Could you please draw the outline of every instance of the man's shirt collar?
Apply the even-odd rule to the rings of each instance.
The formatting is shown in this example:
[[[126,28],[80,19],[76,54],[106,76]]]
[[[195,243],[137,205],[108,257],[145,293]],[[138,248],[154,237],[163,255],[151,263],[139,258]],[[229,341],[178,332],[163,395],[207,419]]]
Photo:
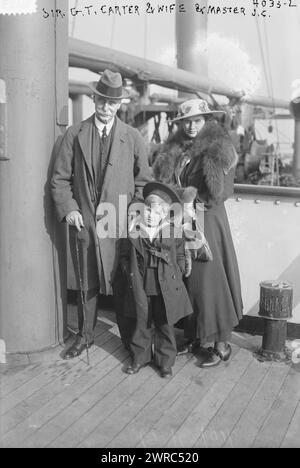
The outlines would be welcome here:
[[[104,126],[106,127],[106,132],[107,136],[108,136],[112,128],[115,121],[115,117],[107,124],[105,124],[98,119],[95,114],[95,123],[101,138]]]

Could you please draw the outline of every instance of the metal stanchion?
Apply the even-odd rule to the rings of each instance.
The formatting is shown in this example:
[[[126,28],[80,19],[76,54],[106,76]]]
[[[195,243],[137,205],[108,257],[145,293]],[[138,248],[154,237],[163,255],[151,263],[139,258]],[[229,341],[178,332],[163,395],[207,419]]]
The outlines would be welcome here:
[[[260,301],[259,316],[263,317],[264,321],[264,331],[262,343],[262,347],[258,353],[258,357],[264,360],[286,361],[288,358],[286,347],[287,327],[287,321],[292,315],[292,305],[293,291],[292,287],[289,283],[276,281],[264,281],[260,283]]]

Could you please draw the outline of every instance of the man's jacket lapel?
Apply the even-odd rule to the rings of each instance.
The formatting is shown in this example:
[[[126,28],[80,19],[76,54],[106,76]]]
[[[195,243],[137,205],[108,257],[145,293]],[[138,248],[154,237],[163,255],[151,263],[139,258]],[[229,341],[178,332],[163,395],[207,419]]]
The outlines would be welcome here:
[[[78,134],[78,139],[83,155],[85,161],[91,178],[93,180],[92,157],[92,134],[94,122],[94,115],[88,119],[82,122],[81,128]]]
[[[110,151],[109,158],[105,174],[103,183],[101,197],[100,202],[102,197],[106,192],[110,184],[112,176],[114,171],[114,167],[118,158],[122,156],[123,151],[122,150],[122,146],[125,141],[126,128],[124,124],[116,117],[116,124]]]

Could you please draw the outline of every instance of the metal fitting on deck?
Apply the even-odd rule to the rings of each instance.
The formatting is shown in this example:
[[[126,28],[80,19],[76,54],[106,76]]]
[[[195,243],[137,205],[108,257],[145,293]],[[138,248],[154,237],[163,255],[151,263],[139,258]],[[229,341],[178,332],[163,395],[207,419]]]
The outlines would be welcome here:
[[[264,317],[264,331],[262,343],[262,347],[259,353],[260,356],[267,360],[271,360],[282,361],[287,359],[285,343],[287,334],[287,320],[292,317],[292,306],[293,290],[291,285],[287,282],[273,281],[264,281],[260,283],[260,299],[259,316]]]

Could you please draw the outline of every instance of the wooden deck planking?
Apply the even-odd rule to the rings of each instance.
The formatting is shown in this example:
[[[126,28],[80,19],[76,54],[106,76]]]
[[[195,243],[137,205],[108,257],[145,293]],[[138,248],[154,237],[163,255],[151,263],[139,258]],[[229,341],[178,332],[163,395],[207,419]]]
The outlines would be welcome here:
[[[191,376],[199,374],[200,370],[199,368],[195,366],[196,358],[187,358],[183,356],[177,360],[176,366],[177,365],[181,364],[182,368],[155,396],[149,403],[130,423],[124,430],[107,445],[109,447],[127,447],[146,446],[143,442],[144,438],[164,414],[168,412],[173,403],[177,400],[190,383]],[[160,446],[160,441],[156,439],[156,446]]]
[[[294,369],[290,369],[282,387],[276,398],[264,423],[257,435],[253,445],[256,448],[276,448],[280,447],[286,434],[300,399],[300,373],[295,371]],[[300,427],[298,427],[298,446],[300,446]]]
[[[158,392],[161,388],[166,383],[157,377],[157,375],[152,375],[147,381],[146,386],[140,386],[123,405],[119,407],[103,421],[89,434],[85,438],[79,445],[80,448],[97,447],[104,447],[115,437],[122,431],[126,431],[126,427],[130,422]]]
[[[278,363],[272,363],[266,375],[241,416],[234,428],[225,442],[224,447],[230,447],[241,448],[252,447],[256,437],[271,409],[272,405],[280,390],[289,371],[289,367],[287,365]]]
[[[146,406],[150,401],[157,397],[160,391],[169,383],[169,379],[162,379],[158,377],[157,372],[153,369],[153,374],[147,382],[146,388],[144,387],[140,387],[132,394],[132,398],[110,415],[111,416],[100,425],[99,429],[90,434],[80,445],[80,447],[105,447],[111,440],[122,432],[124,432],[125,437],[127,437],[127,427],[130,423]],[[173,378],[187,362],[186,357],[178,360],[173,373]],[[199,373],[198,369],[195,366],[190,369],[191,379],[195,373]]]
[[[14,375],[10,375],[2,379],[1,375],[0,392],[2,398],[16,390],[23,385],[27,383],[35,377],[42,373],[44,369],[47,369],[52,366],[63,366],[67,363],[59,358],[63,350],[63,347],[59,346],[44,353],[36,353],[29,355],[28,360],[32,363],[28,365],[20,370],[15,370]],[[104,323],[105,324],[97,325],[95,332],[95,339],[99,341],[99,338],[105,334],[107,334],[110,327]],[[70,360],[67,365],[72,366],[73,364]],[[39,362],[33,362],[36,358]]]
[[[76,384],[76,380],[84,373],[88,371],[88,369],[85,362],[81,360],[73,360],[74,366],[62,377],[56,378],[47,385],[30,396],[8,411],[2,416],[1,421],[3,430],[5,433],[27,418],[32,417],[33,414],[57,396],[61,394],[68,386]],[[97,348],[95,345],[90,356],[94,366],[110,354],[117,350],[121,345],[120,341],[115,337],[102,335],[103,339],[107,338],[106,341],[102,343],[102,347],[106,342],[109,346],[109,350],[104,350],[101,352],[96,352]]]
[[[78,446],[83,439],[94,431],[99,424],[100,421],[105,421],[108,416],[110,417],[114,410],[122,409],[123,405],[126,404],[126,397],[130,396],[130,401],[132,401],[134,393],[141,388],[141,383],[148,385],[148,380],[154,375],[159,379],[154,369],[148,366],[135,375],[122,374],[126,376],[126,380],[121,382],[120,387],[116,387],[114,391],[108,397],[105,401],[100,401],[92,411],[87,415],[87,419],[80,423],[84,429],[78,431],[78,427],[74,426],[69,429],[67,436],[68,439],[71,431],[72,436],[72,443]],[[174,370],[180,367],[179,362]],[[122,372],[120,368],[118,372]],[[76,436],[78,441],[76,444]],[[96,427],[94,425],[96,421]]]
[[[147,432],[161,415],[165,411],[167,411],[168,406],[172,404],[172,402],[176,400],[178,396],[188,383],[187,369],[191,370],[189,365],[191,361],[190,359],[186,360],[178,360],[174,367],[173,377],[169,380],[164,380],[164,385],[161,389],[140,412],[126,427],[124,431],[120,432],[115,438],[111,440],[107,447],[133,447],[137,446]]]
[[[151,369],[148,367],[138,374],[133,378],[121,370],[119,365],[112,377],[111,381],[107,387],[105,393],[101,393],[106,382],[101,381],[95,390],[93,395],[86,398],[79,399],[79,405],[75,403],[74,408],[69,408],[72,416],[75,408],[77,419],[72,421],[70,426],[71,418],[68,422],[68,426],[64,432],[60,435],[48,446],[53,448],[66,447],[77,447],[85,437],[92,431],[96,430],[99,423],[109,417],[114,410],[123,404],[129,399],[136,389],[145,384],[151,374]],[[120,373],[124,374],[120,379]],[[100,401],[97,396],[100,394]]]
[[[67,361],[63,360],[60,360],[46,364],[42,364],[41,367],[42,371],[15,389],[15,390],[8,393],[3,397],[0,410],[0,415],[2,415],[12,408],[16,406],[25,399],[29,397],[34,393],[51,383],[55,379],[62,378],[77,364],[76,360],[71,360]],[[112,336],[110,332],[107,331],[104,338],[102,334],[99,338],[102,345]],[[91,356],[95,349],[91,349]],[[83,354],[81,359],[86,359]],[[97,343],[98,337],[95,338]]]
[[[226,370],[227,366],[221,365],[207,372],[207,370],[199,367],[195,362],[194,371],[190,371],[189,384],[174,402],[145,436],[140,444],[142,446],[153,447],[157,447],[158,440],[161,447],[165,447],[169,441],[170,446],[182,447],[180,436],[180,428],[184,421],[206,393],[210,387]],[[233,358],[239,349],[233,345]]]
[[[69,363],[65,362],[65,363],[57,365],[56,364],[49,366],[43,366],[42,372],[29,381],[24,384],[14,391],[8,394],[2,398],[2,402],[0,410],[0,415],[2,415],[20,403],[24,400],[29,397],[34,393],[40,390],[45,386],[50,383],[55,378],[60,377],[62,378],[71,368]]]
[[[226,397],[232,390],[249,365],[252,358],[251,353],[242,349],[239,350],[239,351],[227,365],[226,372],[222,373],[216,381],[208,390],[206,394],[195,407],[183,423],[180,429],[180,442],[182,447],[193,447],[212,418],[216,413]]]
[[[85,391],[77,387],[70,388],[77,395],[70,400],[69,395],[65,394],[65,400],[69,400],[62,410],[53,417],[20,446],[29,447],[44,447],[49,445],[54,441],[59,438],[55,445],[66,443],[66,446],[73,446],[73,438],[65,442],[64,433],[76,422],[78,426],[81,420],[89,410],[92,407],[98,404],[117,387],[126,376],[121,370],[119,359],[114,366],[109,357],[105,363],[105,368],[102,373],[103,375],[99,374],[97,380],[92,386],[90,383]],[[128,358],[122,349],[122,358],[126,364]],[[76,431],[76,423],[74,426]]]
[[[0,369],[2,367],[7,368],[1,376],[0,391],[3,396],[15,390],[35,376],[42,372],[43,368],[42,369],[43,364],[48,365],[56,361],[61,362],[59,355],[63,351],[63,346],[59,345],[44,352],[27,354],[17,355],[12,354],[7,356],[7,365],[0,365]],[[28,361],[26,365],[19,366],[18,362],[21,356]]]
[[[37,375],[42,372],[43,369],[41,363],[35,363],[26,366],[18,370],[12,375],[7,375],[1,376],[0,393],[2,398],[10,393],[33,378]]]
[[[281,445],[282,448],[299,448],[300,446],[300,402],[298,402],[298,404],[296,408],[288,428],[284,438]]]
[[[76,370],[77,378],[73,385],[66,386],[62,392],[53,399],[43,406],[29,417],[16,426],[13,430],[8,432],[3,438],[5,446],[15,446],[22,443],[26,438],[33,436],[46,425],[58,414],[59,414],[79,396],[83,392],[87,390],[118,365],[122,359],[126,359],[127,355],[122,348],[118,339],[115,337],[111,339],[112,348],[106,350],[98,349],[97,354],[101,356],[99,363],[94,362],[91,367],[84,366],[83,371],[79,372]],[[113,351],[114,343],[117,343],[117,349]]]
[[[216,414],[201,435],[201,438],[198,442],[197,446],[200,447],[210,448],[211,447],[216,448],[221,447],[225,442],[247,406],[266,374],[270,366],[270,363],[263,363],[259,362],[255,359],[253,359],[241,378],[224,401]]]
[[[0,446],[5,447],[154,447],[275,447],[300,447],[300,373],[299,365],[290,366],[276,363],[259,363],[251,353],[260,345],[261,337],[239,334],[233,337],[233,355],[230,361],[212,369],[199,369],[196,357],[181,356],[177,358],[172,379],[163,380],[159,377],[153,368],[147,367],[137,375],[129,376],[122,371],[124,363],[128,361],[128,355],[121,344],[116,327],[109,314],[103,319],[106,326],[102,326],[97,345],[91,348],[91,365],[87,368],[84,355],[67,362],[58,360],[59,356],[51,351],[49,361],[33,362],[25,367],[18,364],[11,373],[9,365],[0,376],[2,386],[5,390],[4,400],[8,404],[2,412]]]

